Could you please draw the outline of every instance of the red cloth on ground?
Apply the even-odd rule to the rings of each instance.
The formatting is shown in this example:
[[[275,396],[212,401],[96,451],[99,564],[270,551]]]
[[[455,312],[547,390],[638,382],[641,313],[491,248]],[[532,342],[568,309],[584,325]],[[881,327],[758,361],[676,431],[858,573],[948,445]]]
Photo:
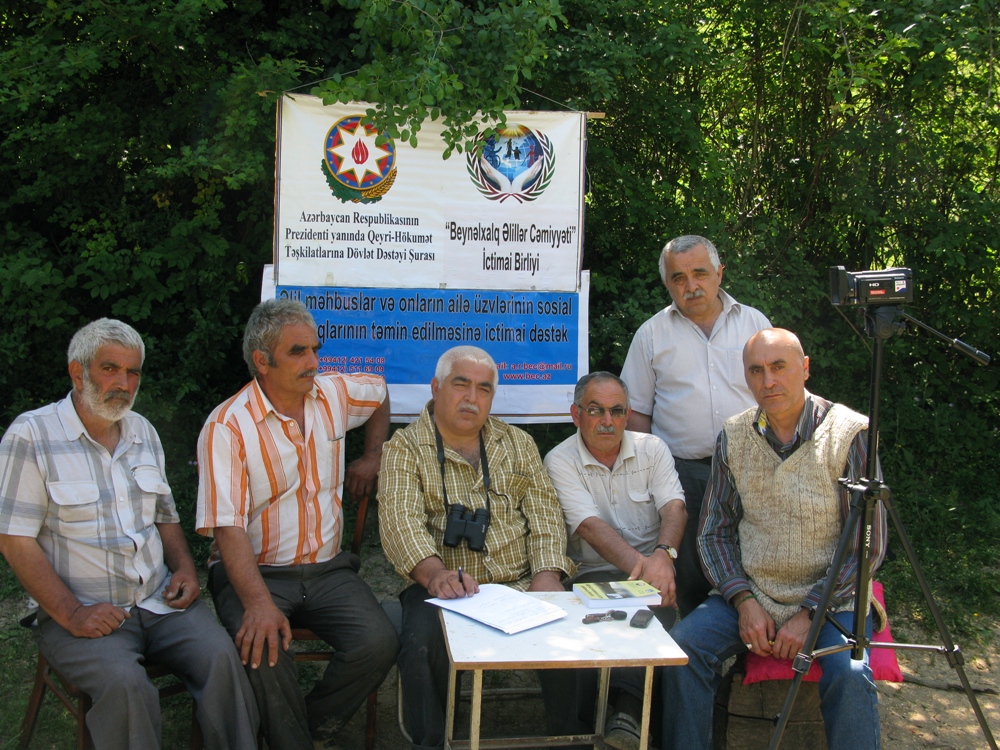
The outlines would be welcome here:
[[[748,652],[745,656],[746,671],[742,684],[747,685],[766,680],[794,680],[795,673],[792,669],[792,661],[761,656]],[[870,666],[875,680],[894,682],[903,682],[903,677],[899,667],[894,649],[872,647],[870,654]],[[818,660],[813,662],[803,681],[818,682],[823,670]],[[888,624],[882,632],[873,633],[872,643],[893,643],[891,629]],[[884,606],[884,593],[882,583],[875,581],[872,585],[874,597]]]

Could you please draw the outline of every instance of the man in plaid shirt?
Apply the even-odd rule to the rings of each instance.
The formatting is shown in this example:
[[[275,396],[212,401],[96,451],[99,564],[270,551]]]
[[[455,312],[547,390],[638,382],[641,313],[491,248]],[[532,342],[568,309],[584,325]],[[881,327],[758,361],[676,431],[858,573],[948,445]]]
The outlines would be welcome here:
[[[64,400],[18,416],[0,442],[0,548],[30,595],[41,605],[37,613],[39,646],[47,661],[92,698],[93,706],[87,714],[87,727],[98,748],[155,748],[160,745],[161,727],[158,691],[143,669],[144,658],[181,671],[197,704],[199,723],[208,748],[254,747],[258,720],[253,695],[233,645],[211,611],[199,601],[200,585],[165,476],[163,450],[152,424],[130,410],[142,375],[144,345],[137,331],[118,320],[100,319],[79,330],[70,342],[68,360],[73,389]]]
[[[431,386],[432,397],[416,422],[396,432],[383,451],[378,511],[385,554],[410,585],[400,596],[404,616],[399,666],[406,715],[414,750],[443,747],[448,665],[447,654],[436,607],[425,603],[429,597],[450,598],[475,595],[480,583],[502,583],[523,591],[563,591],[562,579],[575,572],[575,565],[566,556],[565,526],[561,509],[531,436],[489,415],[498,380],[497,366],[488,353],[475,347],[457,346],[440,357]],[[576,717],[573,670],[540,670],[549,734],[578,734],[586,730]],[[489,524],[464,528],[470,533],[446,540],[449,511],[463,505],[470,521],[488,511]]]

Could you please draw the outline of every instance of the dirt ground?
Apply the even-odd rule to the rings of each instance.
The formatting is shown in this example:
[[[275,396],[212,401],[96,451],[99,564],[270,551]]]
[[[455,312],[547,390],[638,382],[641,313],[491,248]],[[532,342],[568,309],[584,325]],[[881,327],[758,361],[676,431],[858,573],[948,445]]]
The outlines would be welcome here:
[[[947,748],[957,750],[988,747],[965,693],[950,687],[958,685],[958,678],[943,655],[935,652],[907,650],[896,652],[906,681],[901,684],[879,683],[883,746],[888,750],[922,750],[926,748]],[[976,694],[994,734],[1000,737],[1000,681],[997,668],[1000,663],[1000,626],[994,626],[987,643],[971,645],[964,651],[966,672],[973,687],[984,691]],[[484,704],[484,736],[539,733],[544,727],[540,698],[534,697],[491,701]],[[377,750],[403,750],[409,746],[400,731],[397,720],[397,675],[394,668],[379,691],[376,743]],[[382,600],[393,599],[401,587],[401,581],[383,557],[376,541],[371,539],[364,552],[362,574]],[[891,622],[897,643],[937,643],[941,640],[906,618],[897,617]],[[340,741],[343,750],[363,750],[365,712],[363,707],[346,728]],[[487,673],[487,686],[530,687],[537,684],[532,673]],[[25,602],[0,601],[0,631],[15,625]],[[467,736],[468,707],[464,704],[457,726],[466,728],[459,736]],[[306,666],[301,677],[306,685],[310,680],[312,666]],[[26,683],[23,692],[25,699],[30,686]]]

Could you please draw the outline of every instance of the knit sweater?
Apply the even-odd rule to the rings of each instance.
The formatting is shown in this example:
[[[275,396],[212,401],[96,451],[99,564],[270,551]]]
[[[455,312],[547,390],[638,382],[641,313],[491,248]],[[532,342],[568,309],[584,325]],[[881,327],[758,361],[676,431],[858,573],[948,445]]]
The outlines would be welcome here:
[[[868,425],[866,417],[835,403],[810,439],[801,445],[784,462],[753,427],[755,408],[727,420],[726,427],[729,465],[743,503],[743,516],[739,526],[740,558],[754,593],[779,629],[798,611],[813,585],[827,574],[842,529],[837,482],[843,473],[852,439]],[[837,609],[853,610],[853,597]]]

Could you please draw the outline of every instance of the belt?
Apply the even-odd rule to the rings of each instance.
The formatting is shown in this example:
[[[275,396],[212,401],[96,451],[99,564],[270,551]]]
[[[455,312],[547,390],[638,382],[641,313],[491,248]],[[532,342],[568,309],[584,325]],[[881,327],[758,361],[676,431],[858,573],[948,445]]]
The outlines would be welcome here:
[[[675,462],[679,461],[683,461],[702,464],[704,465],[711,466],[712,461],[712,457],[708,455],[708,457],[689,459],[674,457]]]

